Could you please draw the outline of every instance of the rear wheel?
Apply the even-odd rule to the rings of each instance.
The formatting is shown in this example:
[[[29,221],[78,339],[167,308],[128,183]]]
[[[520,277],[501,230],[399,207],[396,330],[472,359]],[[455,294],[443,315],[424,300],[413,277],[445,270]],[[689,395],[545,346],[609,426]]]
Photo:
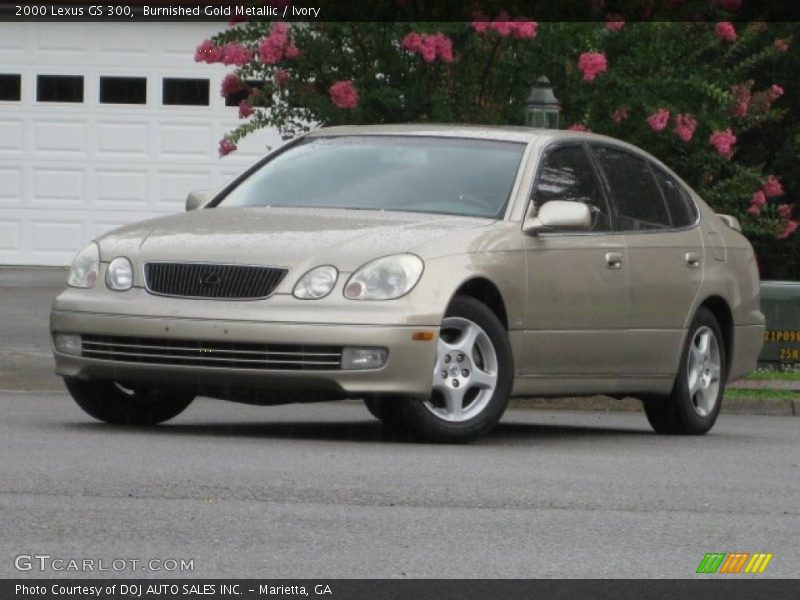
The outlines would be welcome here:
[[[700,435],[709,431],[714,425],[720,410],[725,384],[726,362],[725,349],[720,328],[714,316],[708,309],[701,307],[694,319],[682,354],[680,367],[671,395],[666,398],[649,398],[644,400],[644,409],[649,422],[656,432],[666,434]]]
[[[379,409],[383,415],[378,417],[391,426],[409,432],[415,437],[426,441],[450,443],[469,442],[487,433],[496,425],[506,408],[513,383],[513,356],[506,331],[496,316],[483,304],[473,298],[460,296],[453,299],[442,323],[438,343],[436,360],[432,374],[432,395],[425,399],[406,399],[386,401]]]
[[[128,388],[111,381],[92,381],[65,377],[65,384],[70,394],[77,404],[88,414],[96,419],[110,424],[143,426],[157,424],[168,420],[180,414],[194,400],[194,394],[178,389],[155,386],[139,386]]]

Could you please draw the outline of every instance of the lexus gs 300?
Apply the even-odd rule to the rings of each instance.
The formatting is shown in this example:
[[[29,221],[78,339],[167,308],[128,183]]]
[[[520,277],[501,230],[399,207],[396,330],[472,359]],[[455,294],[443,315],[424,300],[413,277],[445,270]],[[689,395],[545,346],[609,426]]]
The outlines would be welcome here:
[[[213,197],[189,194],[186,212],[125,226],[90,242],[73,260],[66,289],[54,300],[50,321],[56,367],[72,397],[89,415],[111,424],[153,425],[179,415],[197,395],[255,404],[359,398],[389,428],[427,441],[464,442],[485,435],[496,425],[512,396],[563,396],[597,394],[640,397],[650,424],[660,434],[704,434],[717,420],[726,383],[753,370],[762,344],[764,321],[759,302],[759,275],[753,251],[733,217],[716,214],[685,182],[656,158],[622,141],[586,133],[520,128],[408,125],[327,128],[299,137],[271,153]]]

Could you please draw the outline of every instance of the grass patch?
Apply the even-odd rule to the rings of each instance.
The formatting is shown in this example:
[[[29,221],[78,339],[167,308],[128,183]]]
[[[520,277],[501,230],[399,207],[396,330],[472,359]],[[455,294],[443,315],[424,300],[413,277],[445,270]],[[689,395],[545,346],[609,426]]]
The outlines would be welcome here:
[[[724,395],[727,398],[746,398],[770,400],[800,400],[800,395],[797,391],[789,390],[753,389],[727,388]]]
[[[752,380],[756,381],[763,380],[800,381],[800,371],[794,370],[760,369],[745,377],[746,380]]]

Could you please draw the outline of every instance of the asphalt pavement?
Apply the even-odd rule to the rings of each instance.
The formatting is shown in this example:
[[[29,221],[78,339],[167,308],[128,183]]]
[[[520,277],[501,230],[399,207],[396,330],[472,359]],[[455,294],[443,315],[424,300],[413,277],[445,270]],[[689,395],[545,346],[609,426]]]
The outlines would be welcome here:
[[[164,576],[289,578],[294,577],[692,577],[705,552],[769,552],[775,555],[762,577],[797,577],[800,563],[800,431],[794,418],[722,415],[712,433],[703,437],[669,437],[652,434],[642,414],[588,412],[511,410],[493,435],[469,446],[430,446],[392,440],[361,405],[338,403],[261,408],[200,399],[174,421],[153,429],[115,428],[92,421],[63,393],[0,393],[0,577],[85,576],[160,577]],[[192,572],[89,572],[17,571],[13,564],[19,555],[45,555],[66,560],[193,560]]]

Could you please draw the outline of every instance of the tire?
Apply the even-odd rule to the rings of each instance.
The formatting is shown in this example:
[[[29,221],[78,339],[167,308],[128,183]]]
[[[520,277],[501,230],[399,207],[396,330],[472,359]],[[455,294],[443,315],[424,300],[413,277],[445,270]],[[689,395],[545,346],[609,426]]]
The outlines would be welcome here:
[[[466,443],[481,437],[493,429],[506,409],[513,384],[514,365],[510,343],[503,325],[489,308],[471,297],[457,296],[451,301],[442,324],[438,345],[437,357],[433,372],[433,393],[428,399],[406,398],[387,402],[380,410],[384,412],[386,424],[419,440],[437,443]]]
[[[376,418],[386,425],[391,426],[400,423],[403,417],[402,406],[403,399],[391,398],[382,398],[377,396],[373,397],[364,398],[364,403],[370,413]]]
[[[658,434],[700,435],[707,433],[714,425],[719,413],[724,393],[727,361],[723,336],[717,320],[707,308],[701,307],[696,314],[688,333],[681,357],[680,367],[670,396],[644,399],[644,408],[648,421]]]
[[[116,425],[149,426],[164,422],[176,416],[188,407],[194,398],[194,394],[181,390],[163,387],[138,387],[130,391],[111,381],[100,381],[82,380],[65,377],[64,382],[70,394],[75,401],[87,414],[103,422]]]

